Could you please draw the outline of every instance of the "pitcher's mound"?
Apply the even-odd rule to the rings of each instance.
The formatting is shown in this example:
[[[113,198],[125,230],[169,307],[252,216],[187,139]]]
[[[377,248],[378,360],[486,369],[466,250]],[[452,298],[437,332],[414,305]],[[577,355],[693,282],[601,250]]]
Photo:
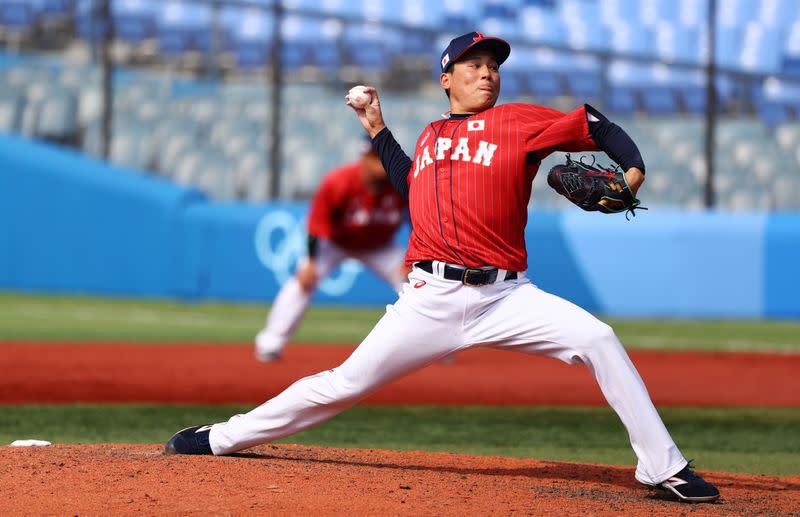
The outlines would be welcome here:
[[[164,456],[161,445],[59,445],[37,448],[0,447],[0,484],[6,497],[0,498],[0,515],[44,514],[73,515],[154,515],[177,514],[240,515],[427,515],[463,517],[469,515],[687,515],[790,515],[800,507],[800,478],[699,472],[718,487],[723,498],[715,504],[690,505],[669,501],[658,491],[635,482],[632,468],[457,454],[344,449],[290,445],[265,445],[235,456],[223,457],[191,456]]]

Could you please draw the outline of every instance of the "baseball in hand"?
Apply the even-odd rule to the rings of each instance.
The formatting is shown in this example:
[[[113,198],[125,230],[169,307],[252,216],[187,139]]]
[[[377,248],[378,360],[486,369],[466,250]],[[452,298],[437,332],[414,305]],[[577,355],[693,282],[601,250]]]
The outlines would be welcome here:
[[[351,106],[357,109],[363,109],[372,102],[372,95],[365,91],[365,86],[359,85],[350,89],[347,96],[348,101]]]

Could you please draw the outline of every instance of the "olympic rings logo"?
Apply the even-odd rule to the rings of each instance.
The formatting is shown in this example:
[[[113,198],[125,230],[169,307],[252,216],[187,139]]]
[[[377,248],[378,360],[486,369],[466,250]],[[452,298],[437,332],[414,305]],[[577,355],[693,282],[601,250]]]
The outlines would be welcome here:
[[[266,212],[256,226],[254,237],[255,250],[258,258],[262,265],[272,272],[277,283],[281,285],[292,277],[298,259],[305,256],[307,239],[305,218],[299,220],[288,211],[279,209]],[[338,270],[319,283],[319,290],[330,296],[341,296],[350,291],[357,277],[364,269],[358,260],[348,259],[341,264]]]

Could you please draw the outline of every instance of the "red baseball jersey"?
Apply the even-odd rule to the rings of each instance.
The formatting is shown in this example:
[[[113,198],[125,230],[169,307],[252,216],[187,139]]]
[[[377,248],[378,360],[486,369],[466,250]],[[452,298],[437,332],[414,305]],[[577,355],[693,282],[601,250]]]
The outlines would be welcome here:
[[[463,119],[446,119],[430,123],[418,138],[408,179],[410,210],[413,228],[406,259],[408,264],[421,260],[437,260],[474,267],[489,265],[512,271],[527,270],[527,253],[524,236],[532,184],[541,160],[554,151],[589,151],[598,149],[589,132],[584,106],[566,114],[550,108],[528,104],[504,104]]]
[[[340,247],[351,250],[359,250],[379,248],[389,243],[402,223],[402,211],[406,204],[388,180],[380,184],[380,189],[376,193],[368,189],[362,178],[362,163],[356,162],[333,170],[327,174],[311,203],[308,225],[308,230],[311,235],[331,240]]]

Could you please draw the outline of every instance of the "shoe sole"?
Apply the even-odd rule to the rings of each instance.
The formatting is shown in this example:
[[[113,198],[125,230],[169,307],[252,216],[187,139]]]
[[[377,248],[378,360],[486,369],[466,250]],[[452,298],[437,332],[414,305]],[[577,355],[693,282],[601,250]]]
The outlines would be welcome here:
[[[685,496],[673,488],[669,486],[659,485],[659,488],[672,495],[676,496],[680,502],[693,503],[713,502],[720,498],[720,494],[713,495],[709,496],[689,497]]]
[[[260,353],[256,350],[255,355],[256,360],[263,363],[276,362],[281,360],[282,354],[278,352],[266,353]]]

